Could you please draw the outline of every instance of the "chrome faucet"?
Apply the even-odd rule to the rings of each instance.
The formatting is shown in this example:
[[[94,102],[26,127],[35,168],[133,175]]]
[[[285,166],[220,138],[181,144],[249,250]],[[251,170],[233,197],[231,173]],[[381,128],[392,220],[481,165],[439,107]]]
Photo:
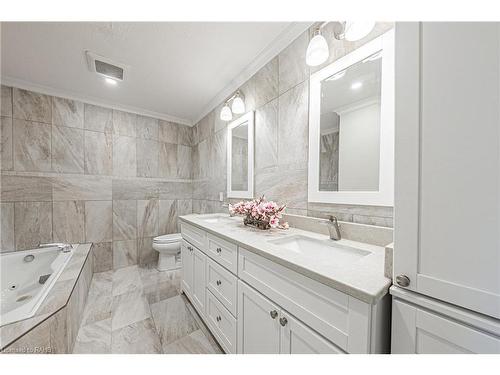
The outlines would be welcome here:
[[[65,253],[69,252],[73,249],[73,245],[65,243],[47,243],[43,244],[39,244],[39,248],[57,247],[60,250]]]
[[[222,208],[224,208],[228,209],[229,213],[229,216],[232,217],[234,216],[234,213],[232,213],[229,211],[229,207],[230,203],[228,202],[223,202],[221,205]]]
[[[330,217],[329,215],[329,220],[328,227],[330,235],[330,239],[336,241],[341,240],[340,226],[336,217],[331,215]]]

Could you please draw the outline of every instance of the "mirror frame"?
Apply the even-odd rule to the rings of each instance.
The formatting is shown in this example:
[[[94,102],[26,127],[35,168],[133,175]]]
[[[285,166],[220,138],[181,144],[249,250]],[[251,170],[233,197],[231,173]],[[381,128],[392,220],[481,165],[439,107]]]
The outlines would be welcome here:
[[[250,111],[244,115],[229,124],[227,130],[227,198],[253,198],[254,192],[254,111]],[[247,123],[248,137],[248,189],[242,191],[236,190],[232,190],[231,181],[232,159],[232,130],[240,125],[244,124]]]
[[[393,206],[394,200],[394,79],[395,72],[394,67],[394,28],[341,58],[312,75],[310,81],[309,139],[308,195],[308,202],[383,206]],[[321,98],[321,82],[332,75],[357,63],[377,52],[382,50],[381,101],[379,179],[379,191],[319,191],[319,185],[320,110]]]

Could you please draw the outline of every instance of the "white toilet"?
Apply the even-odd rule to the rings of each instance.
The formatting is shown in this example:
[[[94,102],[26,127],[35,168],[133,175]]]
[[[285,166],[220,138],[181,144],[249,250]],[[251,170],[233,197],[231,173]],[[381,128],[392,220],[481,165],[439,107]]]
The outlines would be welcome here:
[[[165,271],[172,270],[176,269],[180,267],[180,258],[181,242],[182,238],[180,233],[175,233],[173,234],[169,234],[156,237],[153,240],[153,249],[159,252],[159,257],[157,267],[158,271]]]

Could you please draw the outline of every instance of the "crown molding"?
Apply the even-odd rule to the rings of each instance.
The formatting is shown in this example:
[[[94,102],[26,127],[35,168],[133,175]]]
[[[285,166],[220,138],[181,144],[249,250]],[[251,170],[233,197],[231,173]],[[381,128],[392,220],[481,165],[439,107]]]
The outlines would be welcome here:
[[[197,123],[221,103],[263,67],[272,59],[276,56],[286,47],[305,31],[309,29],[316,22],[291,22],[289,26],[281,33],[266,47],[261,51],[253,61],[249,64],[227,85],[214,97],[212,98],[200,113],[194,118],[193,124]]]
[[[23,80],[7,76],[2,75],[0,80],[2,85],[10,86],[52,96],[60,97],[83,102],[94,105],[105,107],[112,109],[119,110],[136,114],[150,117],[189,126],[193,126],[195,123],[188,119],[185,119],[158,112],[146,110],[132,106],[122,105],[112,101],[108,101],[90,96],[84,95],[67,90],[62,90],[47,86],[37,84]]]

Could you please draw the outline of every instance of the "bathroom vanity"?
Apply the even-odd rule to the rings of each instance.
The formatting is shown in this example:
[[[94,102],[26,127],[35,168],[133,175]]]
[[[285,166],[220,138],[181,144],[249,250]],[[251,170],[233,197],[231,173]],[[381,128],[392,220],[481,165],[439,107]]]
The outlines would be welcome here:
[[[294,228],[287,230],[274,229],[264,231],[243,225],[242,218],[220,214],[210,215],[194,215],[181,216],[182,248],[182,276],[181,287],[224,350],[231,353],[388,353],[390,338],[390,297],[387,293],[392,280],[384,277],[384,247],[346,240],[334,241],[325,235]]]

